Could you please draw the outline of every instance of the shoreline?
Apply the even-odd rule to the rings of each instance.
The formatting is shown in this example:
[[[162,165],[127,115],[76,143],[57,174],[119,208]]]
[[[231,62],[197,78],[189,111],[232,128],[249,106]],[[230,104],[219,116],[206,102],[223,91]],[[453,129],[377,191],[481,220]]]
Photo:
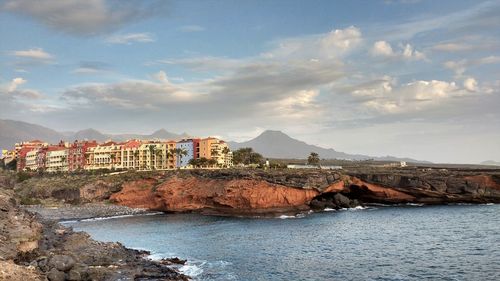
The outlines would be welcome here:
[[[22,205],[20,207],[30,212],[37,213],[45,219],[54,220],[59,222],[74,221],[79,221],[102,218],[102,219],[115,217],[126,216],[146,215],[159,214],[163,212],[152,211],[142,208],[134,208],[106,203],[86,203],[88,204],[74,205],[51,206],[35,205]]]

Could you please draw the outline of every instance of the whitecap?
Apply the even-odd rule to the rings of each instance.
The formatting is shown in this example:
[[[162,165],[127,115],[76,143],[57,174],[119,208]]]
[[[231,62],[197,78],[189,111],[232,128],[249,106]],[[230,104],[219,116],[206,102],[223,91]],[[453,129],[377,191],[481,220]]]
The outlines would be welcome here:
[[[203,269],[202,268],[197,266],[198,265],[186,264],[188,265],[184,265],[181,267],[179,269],[180,272],[193,278],[198,276],[202,274],[203,273]]]
[[[326,208],[322,211],[330,212],[333,211],[336,211],[336,209],[330,208]]]

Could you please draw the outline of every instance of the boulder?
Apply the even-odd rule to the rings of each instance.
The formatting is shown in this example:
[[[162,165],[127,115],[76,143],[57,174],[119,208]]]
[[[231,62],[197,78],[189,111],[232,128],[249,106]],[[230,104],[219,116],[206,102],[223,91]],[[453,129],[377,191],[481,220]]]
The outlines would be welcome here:
[[[64,255],[54,255],[50,260],[49,265],[51,268],[55,268],[58,270],[65,272],[69,271],[75,264],[75,260],[70,256]]]
[[[338,206],[342,208],[347,208],[351,206],[351,202],[349,198],[339,193],[338,193],[334,195],[334,203]]]
[[[57,268],[52,268],[47,275],[48,280],[53,281],[64,281],[65,279],[65,273],[56,269]]]

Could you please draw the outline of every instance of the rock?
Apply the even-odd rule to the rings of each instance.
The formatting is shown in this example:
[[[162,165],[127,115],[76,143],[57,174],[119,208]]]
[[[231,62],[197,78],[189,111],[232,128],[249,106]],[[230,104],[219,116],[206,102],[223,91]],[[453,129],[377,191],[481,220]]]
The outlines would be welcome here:
[[[52,268],[56,268],[58,270],[65,272],[69,271],[75,264],[75,260],[70,256],[64,255],[56,255],[51,258],[49,262],[49,266]]]
[[[68,272],[67,276],[67,280],[78,281],[82,279],[81,276],[80,272],[74,269],[72,269]]]
[[[42,257],[37,260],[38,266],[39,267],[41,271],[46,272],[50,269],[48,265],[48,261],[47,257]]]
[[[326,202],[318,200],[319,199],[314,199],[309,203],[310,207],[317,210],[321,210],[325,208],[326,206]]]
[[[160,260],[160,264],[169,265],[176,264],[181,265],[185,265],[187,261],[187,260],[180,259],[177,257],[173,257],[175,258],[164,258]]]
[[[53,281],[64,281],[65,279],[65,273],[56,269],[57,268],[53,268],[48,272],[47,276],[48,280]]]
[[[339,193],[338,193],[334,195],[334,203],[338,206],[342,208],[347,208],[351,207],[351,202],[349,198]]]

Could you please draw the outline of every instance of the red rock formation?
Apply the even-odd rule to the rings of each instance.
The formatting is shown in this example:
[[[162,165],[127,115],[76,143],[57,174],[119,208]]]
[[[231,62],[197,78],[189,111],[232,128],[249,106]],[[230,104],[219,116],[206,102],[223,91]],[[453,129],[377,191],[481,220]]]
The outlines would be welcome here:
[[[146,208],[152,210],[164,210],[164,204],[161,198],[156,196],[153,189],[157,182],[153,179],[147,179],[143,180],[138,180],[130,182],[123,184],[123,189],[119,192],[111,195],[110,200],[116,202],[121,205],[136,208]]]
[[[115,194],[110,198],[121,205],[132,207],[142,207],[157,210],[182,212],[187,211],[202,211],[200,210],[228,213],[251,213],[284,212],[308,209],[307,205],[319,192],[312,189],[305,189],[293,188],[260,180],[240,179],[227,180],[221,179],[213,179],[193,177],[181,178],[174,176],[159,185],[155,191],[149,188],[140,187],[137,182],[126,184],[121,192]]]

